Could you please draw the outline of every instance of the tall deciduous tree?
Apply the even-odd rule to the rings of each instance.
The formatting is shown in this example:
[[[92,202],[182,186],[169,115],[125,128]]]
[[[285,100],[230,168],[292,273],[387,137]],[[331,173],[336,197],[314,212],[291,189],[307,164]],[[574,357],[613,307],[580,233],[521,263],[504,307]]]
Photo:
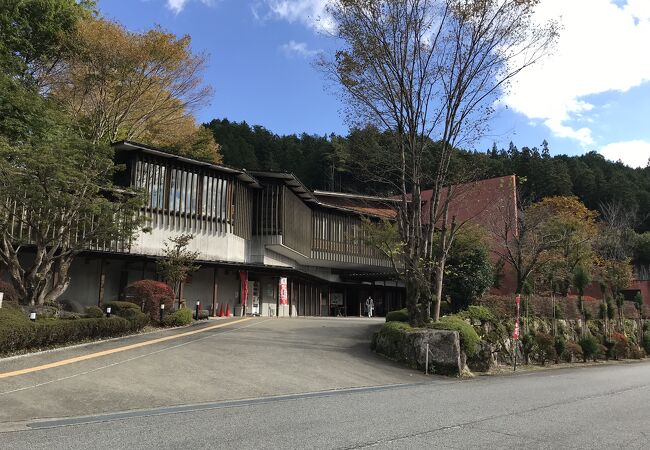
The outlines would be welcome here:
[[[514,212],[515,205],[509,203],[499,206],[500,214],[496,214],[489,230],[498,244],[493,251],[514,270],[516,281],[516,293],[523,293],[525,286],[531,284],[533,276],[543,267],[554,259],[553,251],[558,248],[566,237],[564,231],[557,228],[548,226],[552,219],[552,210],[538,203],[524,208],[519,201]],[[552,285],[557,278],[553,276]]]
[[[210,88],[203,85],[201,76],[206,60],[205,55],[191,53],[189,36],[178,37],[157,27],[142,33],[129,32],[121,24],[98,18],[90,18],[81,22],[75,33],[68,41],[68,47],[72,49],[48,79],[50,94],[78,123],[81,133],[94,143],[127,140],[141,141],[186,155],[218,162],[220,158],[218,147],[209,132],[195,123],[192,113],[209,100]]]
[[[407,304],[411,323],[429,322],[431,301],[435,298],[434,320],[438,320],[446,259],[461,224],[449,215],[449,204],[454,194],[453,189],[442,189],[453,181],[449,169],[452,150],[464,140],[481,134],[491,113],[491,104],[518,72],[537,61],[546,51],[557,31],[553,25],[537,27],[531,23],[531,14],[538,1],[516,0],[335,0],[328,9],[336,23],[335,35],[343,44],[332,59],[322,60],[322,66],[343,89],[351,107],[351,117],[389,131],[394,140],[393,151],[385,156],[387,167],[384,173],[397,175],[386,180],[401,197],[397,221],[404,246],[403,257]],[[421,189],[429,181],[434,186],[428,217],[423,217]],[[431,146],[434,141],[442,143],[433,157],[435,173],[427,173],[425,161],[432,153]],[[435,277],[435,287],[430,286]]]
[[[111,247],[128,242],[140,223],[134,218],[141,201],[138,193],[116,188],[112,183],[115,170],[112,148],[105,145],[94,145],[75,135],[74,127],[43,95],[43,80],[60,59],[68,54],[64,44],[74,32],[80,19],[88,17],[90,2],[37,0],[31,1],[7,0],[0,10],[0,181],[0,258],[21,301],[34,304],[56,299],[67,288],[70,278],[69,270],[73,259],[80,252],[90,247]]]

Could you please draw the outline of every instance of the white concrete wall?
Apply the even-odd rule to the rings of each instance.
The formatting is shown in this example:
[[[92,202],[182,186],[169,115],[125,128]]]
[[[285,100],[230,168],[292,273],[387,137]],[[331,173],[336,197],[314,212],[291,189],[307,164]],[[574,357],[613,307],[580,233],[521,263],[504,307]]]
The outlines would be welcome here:
[[[188,247],[189,251],[199,251],[199,259],[238,262],[245,262],[249,261],[250,243],[244,239],[231,233],[221,232],[209,232],[205,230],[187,229],[169,226],[153,226],[151,232],[140,232],[132,245],[131,253],[158,256],[163,255],[164,244],[171,238],[184,233],[191,233],[194,237]]]

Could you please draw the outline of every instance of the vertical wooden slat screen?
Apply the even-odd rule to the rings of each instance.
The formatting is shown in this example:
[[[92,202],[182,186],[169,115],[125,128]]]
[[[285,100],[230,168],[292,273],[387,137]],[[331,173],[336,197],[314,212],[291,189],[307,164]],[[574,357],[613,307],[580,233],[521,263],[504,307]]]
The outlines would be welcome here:
[[[162,227],[181,232],[218,234],[223,233],[234,233],[248,240],[252,234],[252,196],[249,187],[230,174],[200,167],[196,167],[141,153],[133,162],[135,166],[132,171],[131,180],[132,186],[146,190],[146,203],[143,212],[153,227]]]
[[[385,267],[391,267],[390,261],[377,249],[365,244],[366,238],[359,216],[317,209],[312,212],[312,246],[311,257],[315,259],[348,263],[374,265]]]

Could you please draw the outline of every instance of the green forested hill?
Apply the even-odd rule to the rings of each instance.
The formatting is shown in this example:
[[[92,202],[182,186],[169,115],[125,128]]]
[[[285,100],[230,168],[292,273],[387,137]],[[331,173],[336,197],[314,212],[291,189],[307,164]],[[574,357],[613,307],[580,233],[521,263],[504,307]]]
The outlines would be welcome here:
[[[538,147],[516,147],[513,143],[506,149],[493,148],[483,152],[458,151],[453,165],[459,170],[470,171],[476,176],[485,178],[514,174],[518,177],[520,194],[525,201],[536,201],[546,196],[559,195],[577,195],[589,208],[599,210],[604,202],[620,202],[627,208],[636,211],[638,232],[650,230],[650,168],[633,169],[620,163],[608,161],[595,151],[580,156],[552,155],[545,141]],[[260,126],[215,119],[206,125],[213,131],[216,140],[222,147],[223,158],[226,164],[250,169],[284,170],[294,172],[309,188],[372,194],[389,194],[386,188],[359,176],[359,167],[366,165],[373,155],[383,151],[391,145],[390,137],[371,127],[353,130],[346,136],[285,135],[279,136]],[[562,149],[553,149],[554,153]]]

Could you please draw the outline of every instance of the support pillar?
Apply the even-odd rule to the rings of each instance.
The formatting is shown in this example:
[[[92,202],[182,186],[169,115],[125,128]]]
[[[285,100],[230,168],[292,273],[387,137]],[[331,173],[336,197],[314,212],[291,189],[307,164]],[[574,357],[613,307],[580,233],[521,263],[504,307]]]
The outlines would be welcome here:
[[[218,291],[217,274],[218,270],[217,267],[214,267],[213,276],[213,286],[212,299],[211,316],[214,316],[213,317],[217,315],[217,297]]]
[[[100,276],[99,280],[98,301],[98,307],[102,307],[104,299],[105,284],[104,261],[103,257],[100,261]]]

